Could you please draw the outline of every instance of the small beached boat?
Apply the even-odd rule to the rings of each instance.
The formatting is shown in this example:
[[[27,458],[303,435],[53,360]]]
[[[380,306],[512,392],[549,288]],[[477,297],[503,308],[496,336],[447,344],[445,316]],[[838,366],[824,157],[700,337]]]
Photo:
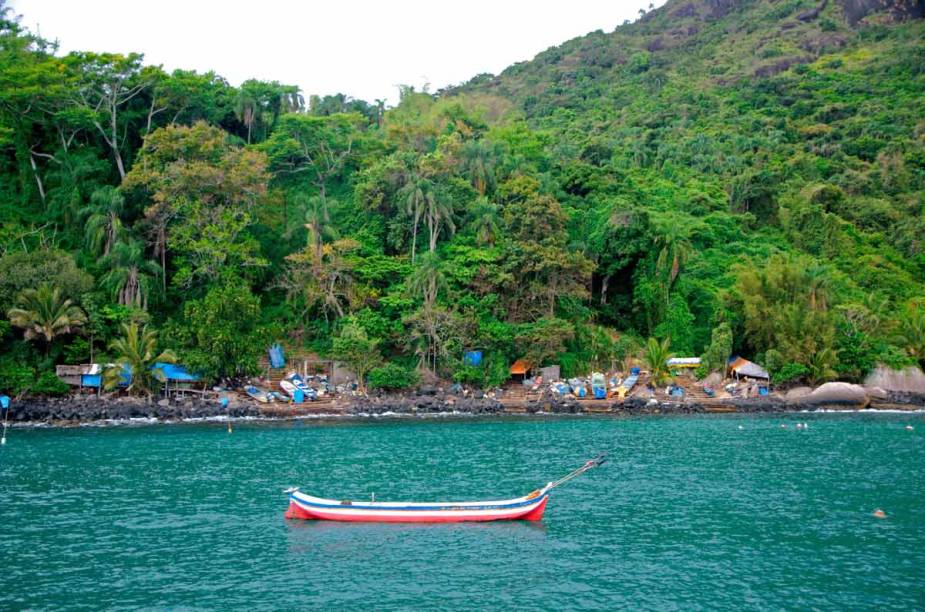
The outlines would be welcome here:
[[[297,389],[302,391],[306,400],[313,401],[317,398],[317,393],[315,389],[308,385],[298,373],[292,372],[280,383],[283,389],[291,396],[293,396],[287,387],[283,385],[284,382],[285,384],[292,387],[293,391]]]
[[[520,520],[541,521],[548,499],[549,491],[588,470],[604,463],[605,455],[600,455],[567,475],[525,496],[508,500],[464,502],[392,502],[333,500],[311,496],[293,488],[286,490],[290,495],[290,505],[284,516],[290,519],[348,521],[357,522],[454,522],[473,521]]]
[[[286,395],[291,398],[295,397],[297,389],[296,385],[288,380],[284,379],[279,382],[281,388]]]
[[[252,398],[261,403],[269,403],[272,398],[270,394],[263,390],[251,385],[244,387],[245,393]]]

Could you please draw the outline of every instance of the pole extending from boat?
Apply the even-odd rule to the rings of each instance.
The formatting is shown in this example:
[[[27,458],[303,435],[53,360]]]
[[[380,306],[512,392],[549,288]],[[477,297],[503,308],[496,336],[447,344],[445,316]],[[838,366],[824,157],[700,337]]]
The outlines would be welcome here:
[[[443,522],[519,520],[541,521],[548,499],[549,491],[563,484],[594,467],[602,465],[606,455],[601,454],[566,475],[522,497],[503,500],[463,502],[376,502],[374,496],[369,502],[344,500],[335,500],[315,497],[302,492],[296,486],[286,490],[290,497],[290,504],[285,518],[316,520],[383,522]]]
[[[606,454],[602,453],[596,457],[588,461],[581,467],[575,470],[555,481],[548,483],[541,491],[546,492],[565,483],[592,468],[602,466],[606,461]]]

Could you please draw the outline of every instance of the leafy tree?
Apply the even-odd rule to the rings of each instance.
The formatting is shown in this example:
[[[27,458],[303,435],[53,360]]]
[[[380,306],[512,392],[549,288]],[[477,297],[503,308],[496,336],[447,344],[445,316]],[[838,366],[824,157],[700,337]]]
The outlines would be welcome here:
[[[435,374],[438,370],[438,365],[441,360],[446,358],[451,354],[451,350],[460,344],[460,321],[454,313],[442,307],[437,306],[429,308],[424,307],[410,315],[403,321],[410,327],[407,339],[407,346],[412,348],[419,359],[419,367],[429,369]]]
[[[110,149],[116,164],[120,179],[125,179],[126,173],[122,145],[124,141],[126,114],[121,112],[130,102],[150,85],[150,81],[142,78],[142,55],[135,53],[125,56],[116,54],[81,52],[75,52],[66,57],[67,66],[78,76],[79,87],[74,91],[73,104],[92,117],[91,122]]]
[[[63,297],[60,289],[44,284],[37,289],[26,289],[21,292],[17,301],[17,306],[7,313],[12,325],[23,329],[26,340],[39,340],[44,342],[46,357],[53,342],[60,337],[78,331],[86,323],[86,317],[83,311],[69,299]]]
[[[727,360],[732,354],[733,346],[733,339],[731,327],[728,322],[721,322],[712,330],[710,343],[701,358],[701,365],[698,371],[698,375],[702,378],[712,372],[725,372]]]
[[[71,255],[59,249],[43,249],[30,252],[16,252],[0,257],[0,307],[5,311],[14,305],[15,299],[23,290],[46,284],[59,290],[62,297],[74,300],[91,290],[93,286],[93,277],[79,268]]]
[[[263,136],[275,126],[281,114],[292,112],[302,109],[304,105],[304,101],[297,87],[293,86],[282,85],[275,81],[271,82],[265,82],[251,79],[244,82],[240,87],[235,105],[235,112],[238,118],[246,128],[246,140],[249,145],[252,141],[252,135],[256,130]]]
[[[315,251],[314,246],[307,247],[301,251],[287,256],[284,270],[278,282],[279,286],[285,290],[288,303],[297,310],[299,323],[304,324],[313,315],[322,315],[326,321],[345,316],[347,309],[356,301],[353,254],[359,247],[359,243],[350,239],[342,239],[321,247],[320,253]]]
[[[368,336],[363,328],[353,321],[349,321],[343,327],[340,332],[332,341],[332,356],[346,365],[356,374],[360,391],[365,390],[367,374],[382,361],[378,348],[379,341]]]
[[[833,348],[835,330],[832,313],[828,309],[828,300],[824,298],[823,282],[805,259],[775,255],[771,257],[763,267],[741,266],[737,272],[737,289],[740,297],[745,329],[754,348],[759,352],[774,349],[780,352],[786,362],[801,363],[809,367],[808,358]]]
[[[158,351],[158,335],[155,330],[133,323],[123,325],[122,336],[111,343],[109,349],[113,356],[115,365],[104,370],[103,378],[104,386],[109,389],[114,389],[122,382],[127,368],[131,379],[127,387],[128,392],[134,394],[142,394],[150,397],[164,379],[161,371],[151,369],[156,362],[173,363],[177,360],[175,354],[169,350]]]
[[[264,154],[234,147],[220,129],[198,122],[191,127],[173,126],[156,130],[147,137],[136,165],[123,182],[123,188],[150,199],[145,211],[147,231],[158,255],[166,283],[168,250],[175,255],[175,271],[172,281],[176,286],[186,289],[215,282],[225,270],[250,270],[266,266],[267,262],[259,255],[259,246],[246,232],[253,222],[252,211],[266,194],[268,178]]]
[[[265,349],[268,339],[260,323],[260,299],[239,279],[232,276],[211,288],[203,298],[187,302],[183,309],[183,322],[175,323],[171,331],[180,355],[188,367],[210,379],[230,378],[255,374],[258,369],[258,359]]]

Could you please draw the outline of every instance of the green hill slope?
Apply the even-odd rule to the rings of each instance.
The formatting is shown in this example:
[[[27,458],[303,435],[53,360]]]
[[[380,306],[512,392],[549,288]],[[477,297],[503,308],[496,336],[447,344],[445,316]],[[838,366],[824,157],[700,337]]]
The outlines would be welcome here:
[[[828,264],[831,288],[844,307],[869,313],[871,302],[886,301],[892,309],[923,293],[925,216],[925,26],[920,3],[673,1],[608,35],[598,31],[551,49],[492,78],[483,76],[454,92],[490,92],[515,101],[533,127],[552,135],[559,156],[559,196],[573,212],[572,234],[596,260],[595,291],[602,315],[616,322],[634,317],[633,303],[645,313],[635,319],[636,328],[656,328],[639,265],[646,266],[646,246],[635,251],[633,226],[651,224],[665,241],[685,241],[687,253],[676,287],[694,316],[695,335],[703,341],[716,313],[715,288],[732,286],[735,266],[750,257],[759,262],[776,252],[810,255],[800,266]],[[764,352],[768,342],[750,342],[741,327],[735,343],[739,349]],[[602,217],[619,218],[622,227],[602,229]]]
[[[413,385],[419,370],[487,387],[503,382],[514,359],[561,366],[566,376],[619,367],[629,359],[646,357],[647,338],[669,339],[674,353],[705,357],[704,370],[721,369],[732,352],[757,359],[781,381],[861,380],[876,364],[925,365],[925,32],[923,3],[877,0],[676,0],[611,33],[592,32],[507,69],[437,94],[403,89],[400,104],[391,109],[338,95],[304,98],[295,86],[253,79],[234,88],[218,75],[146,66],[141,56],[86,52],[66,54],[20,26],[0,0],[0,312],[0,391],[61,391],[50,371],[55,363],[116,360],[143,341],[174,350],[183,362],[211,378],[249,375],[270,342],[347,361],[379,387]],[[485,354],[480,367],[463,362],[470,348]]]

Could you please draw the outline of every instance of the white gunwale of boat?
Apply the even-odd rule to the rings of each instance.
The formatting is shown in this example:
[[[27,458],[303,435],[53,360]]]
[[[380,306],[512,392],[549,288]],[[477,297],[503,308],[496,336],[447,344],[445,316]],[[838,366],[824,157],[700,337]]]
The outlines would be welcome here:
[[[446,507],[460,508],[488,506],[507,506],[536,501],[540,501],[546,492],[545,488],[521,497],[503,500],[470,501],[466,502],[445,501],[423,502],[383,502],[358,499],[354,500],[336,500],[312,496],[300,491],[295,491],[290,495],[298,501],[302,501],[311,504],[318,504],[346,509],[350,509],[353,505],[365,508],[387,509],[406,508],[425,508]]]

